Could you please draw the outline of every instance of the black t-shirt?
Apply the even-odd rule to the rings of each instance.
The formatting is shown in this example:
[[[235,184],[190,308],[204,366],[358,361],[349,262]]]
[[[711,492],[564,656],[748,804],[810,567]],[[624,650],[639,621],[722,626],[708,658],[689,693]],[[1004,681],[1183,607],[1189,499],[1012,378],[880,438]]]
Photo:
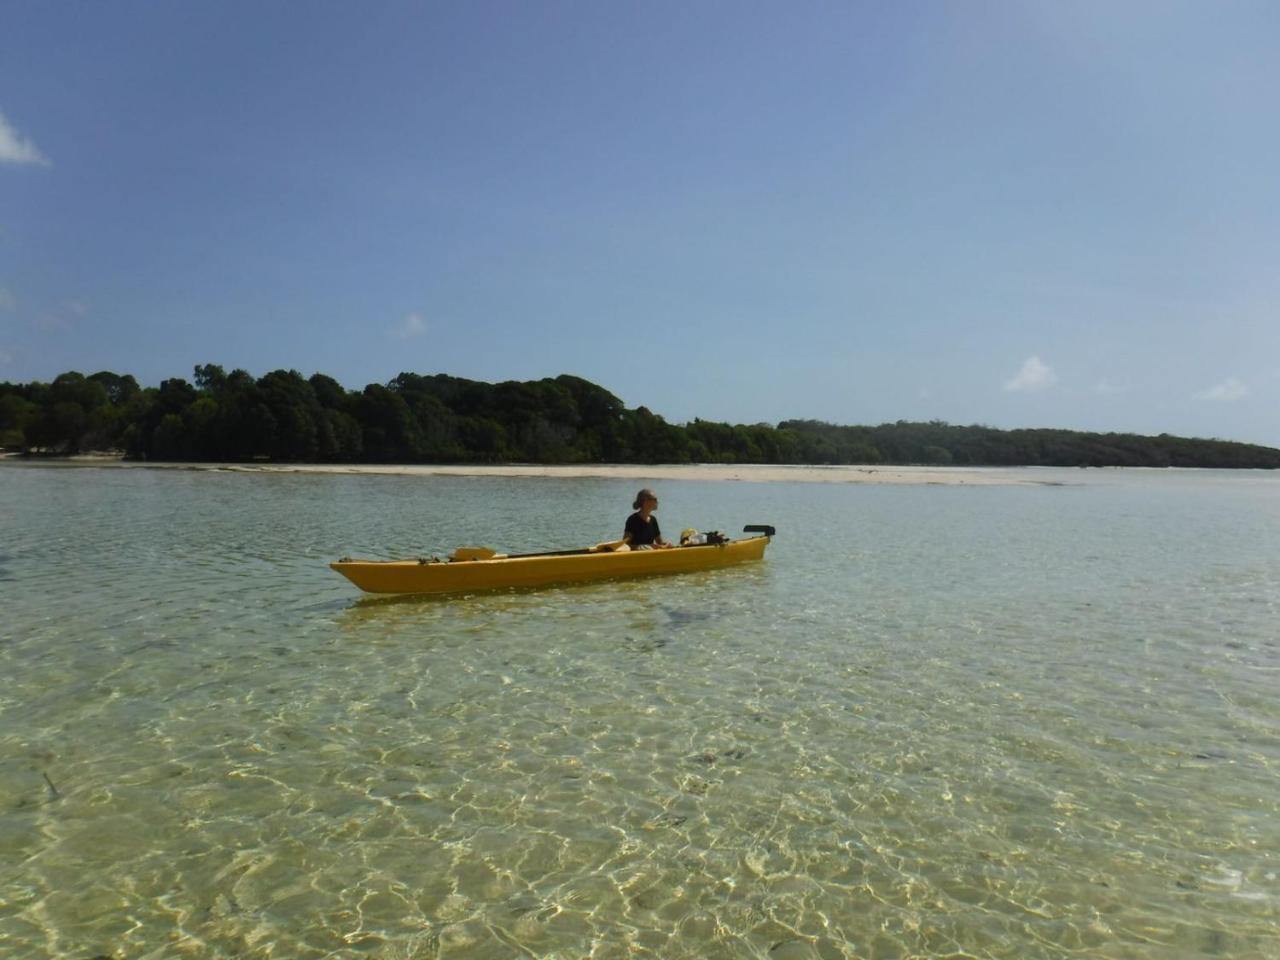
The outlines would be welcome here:
[[[639,511],[628,517],[625,526],[625,533],[630,535],[630,545],[634,547],[654,544],[660,538],[660,531],[657,518],[651,515],[647,523],[643,520]]]

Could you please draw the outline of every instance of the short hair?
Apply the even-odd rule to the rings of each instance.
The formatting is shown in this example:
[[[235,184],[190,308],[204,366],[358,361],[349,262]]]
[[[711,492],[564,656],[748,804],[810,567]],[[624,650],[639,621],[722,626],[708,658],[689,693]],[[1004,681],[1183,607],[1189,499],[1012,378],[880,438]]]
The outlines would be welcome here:
[[[652,490],[648,488],[644,488],[639,491],[633,503],[633,509],[640,509],[645,501],[649,499],[657,499]]]

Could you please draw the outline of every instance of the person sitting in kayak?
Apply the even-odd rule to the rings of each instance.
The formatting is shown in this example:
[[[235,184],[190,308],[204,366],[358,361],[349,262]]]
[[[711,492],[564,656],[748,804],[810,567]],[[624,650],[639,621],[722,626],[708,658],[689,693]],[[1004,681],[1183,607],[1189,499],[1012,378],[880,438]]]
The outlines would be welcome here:
[[[638,550],[658,548],[667,548],[673,546],[662,538],[658,522],[651,512],[657,508],[658,500],[652,490],[645,488],[638,493],[632,506],[637,510],[626,519],[623,541],[633,549]]]

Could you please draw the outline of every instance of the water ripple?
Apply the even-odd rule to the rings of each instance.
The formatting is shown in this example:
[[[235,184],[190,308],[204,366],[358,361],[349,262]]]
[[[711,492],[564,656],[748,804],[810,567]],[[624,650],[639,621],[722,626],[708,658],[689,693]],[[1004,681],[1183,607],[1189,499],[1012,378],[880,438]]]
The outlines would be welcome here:
[[[1275,485],[1108,475],[1104,484],[1049,488],[814,489],[794,484],[665,484],[666,524],[730,529],[744,518],[780,527],[767,563],[717,573],[457,598],[361,599],[324,565],[338,555],[413,556],[476,541],[511,550],[603,540],[633,493],[612,481],[300,476],[0,468],[7,504],[0,657],[0,853],[10,868],[0,886],[0,937],[21,956],[416,957],[534,956],[704,958],[1277,956],[1280,743],[1275,616],[1280,603],[1280,516],[1261,508]]]

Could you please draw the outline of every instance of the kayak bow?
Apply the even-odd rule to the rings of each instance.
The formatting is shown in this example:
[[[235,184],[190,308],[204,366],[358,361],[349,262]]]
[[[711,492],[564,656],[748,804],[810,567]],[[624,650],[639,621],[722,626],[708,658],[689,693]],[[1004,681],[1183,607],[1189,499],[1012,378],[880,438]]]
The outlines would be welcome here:
[[[462,548],[450,559],[429,558],[387,561],[343,559],[329,565],[362,590],[372,593],[458,593],[514,587],[538,587],[552,584],[689,572],[717,568],[760,559],[776,530],[771,526],[747,526],[744,531],[761,534],[746,539],[651,550],[611,550],[612,544],[578,550],[509,556],[478,548]]]

